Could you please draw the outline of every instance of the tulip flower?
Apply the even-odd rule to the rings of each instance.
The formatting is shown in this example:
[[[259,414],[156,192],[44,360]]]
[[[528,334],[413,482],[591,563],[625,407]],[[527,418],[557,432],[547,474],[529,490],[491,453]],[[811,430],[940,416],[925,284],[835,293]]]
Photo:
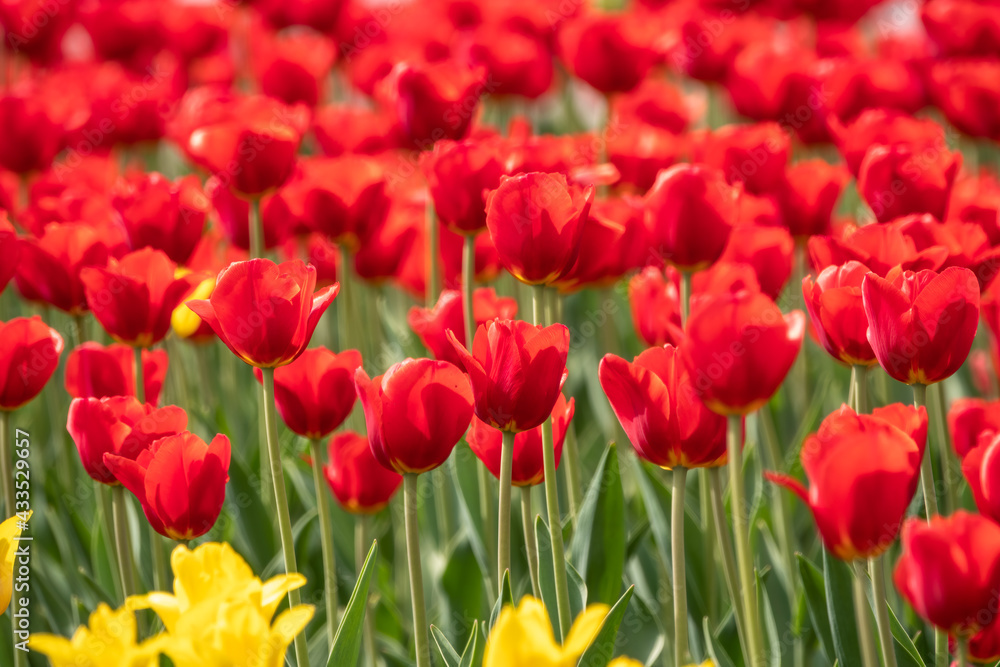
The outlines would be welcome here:
[[[332,67],[336,54],[335,48],[328,37],[308,32],[299,32],[277,35],[261,30],[254,35],[251,62],[255,78],[259,83],[261,92],[288,105],[302,104],[314,108],[324,96],[326,79]]]
[[[643,266],[647,263],[649,249],[642,221],[643,211],[640,199],[629,197],[597,200],[590,210],[588,219],[582,230],[576,259],[556,282],[555,287],[563,294],[575,293],[585,288],[609,287],[634,268]]]
[[[497,145],[479,140],[467,140],[459,142],[440,141],[435,144],[433,151],[423,154],[421,162],[433,200],[435,213],[443,224],[457,233],[464,234],[474,234],[486,228],[486,194],[498,187],[504,169]]]
[[[960,368],[969,354],[979,321],[979,284],[971,270],[952,266],[938,274],[933,271],[895,271],[886,280],[870,272],[864,279],[862,286],[864,306],[869,322],[868,339],[881,366],[893,378],[906,384],[932,384],[948,378]]]
[[[219,227],[224,233],[227,240],[237,249],[246,251],[250,249],[252,239],[250,225],[252,203],[233,193],[226,185],[224,180],[216,176],[211,176],[206,180],[204,189],[218,217]],[[290,214],[284,201],[274,195],[264,195],[260,200],[260,220],[263,236],[263,249],[275,248],[285,241],[290,230]]]
[[[986,55],[995,54],[1000,40],[1000,21],[989,5],[973,0],[937,0],[921,7],[921,19],[927,34],[944,56]]]
[[[851,175],[843,166],[831,164],[822,159],[812,159],[797,162],[786,170],[784,183],[778,188],[778,198],[783,223],[794,237],[799,238],[816,235],[828,235],[831,231],[831,219],[838,200]]]
[[[906,270],[916,271],[926,269],[938,270],[947,259],[948,250],[934,245],[919,252],[913,239],[903,234],[899,224],[895,221],[890,223],[872,224],[859,227],[849,227],[840,238],[828,236],[815,236],[809,239],[807,247],[811,265],[818,271],[834,265],[838,266],[853,260],[861,263],[880,276],[886,276],[890,270],[897,266]]]
[[[1000,659],[1000,628],[1000,622],[994,621],[987,625],[976,634],[968,639],[968,656],[970,661],[975,664],[993,664]],[[953,653],[957,654],[960,647],[956,645]]]
[[[132,349],[122,344],[111,344],[106,347],[96,342],[87,342],[72,350],[66,360],[64,384],[67,392],[72,398],[102,398],[118,396],[136,396],[135,385],[135,356]],[[169,361],[166,350],[143,350],[141,354],[143,366],[141,376],[144,382],[144,397],[149,404],[156,405],[167,372]]]
[[[56,370],[63,347],[63,340],[57,332],[49,327],[37,315],[30,318],[19,317],[0,323],[0,417],[24,405],[38,395]]]
[[[97,319],[114,340],[133,347],[149,347],[163,339],[170,327],[171,314],[200,278],[192,273],[175,279],[175,266],[162,251],[146,248],[127,254],[119,260],[112,259],[106,268],[90,267],[82,269],[81,276],[88,305]]]
[[[834,116],[830,118],[830,128],[840,152],[843,156],[850,172],[856,177],[859,175],[862,163],[869,150],[876,146],[888,146],[903,145],[915,148],[929,157],[944,154],[947,150],[944,131],[940,124],[931,119],[915,118],[904,112],[886,109],[869,109],[864,111],[847,126],[841,125]]]
[[[291,363],[304,351],[320,318],[337,294],[339,284],[314,292],[316,269],[297,260],[276,264],[265,258],[233,263],[219,274],[216,287],[209,299],[188,301],[187,306],[206,322],[234,354],[248,364],[262,368],[272,368]]]
[[[168,640],[167,636],[159,635],[139,642],[134,602],[130,599],[119,609],[113,610],[104,602],[99,603],[95,611],[90,614],[87,625],[78,628],[71,639],[61,637],[46,633],[33,633],[30,642],[31,650],[48,657],[53,667],[72,667],[76,665],[87,665],[91,667],[119,667],[123,665],[149,665],[158,662]]]
[[[961,154],[942,151],[924,150],[906,145],[885,146],[877,145],[869,149],[860,166],[858,176],[858,188],[879,222],[886,222],[906,215],[928,213],[940,220],[945,219],[951,190],[961,164]]]
[[[467,48],[470,61],[484,65],[489,72],[488,80],[495,82],[496,88],[494,95],[502,95],[506,98],[516,96],[534,100],[548,92],[552,86],[554,75],[554,65],[549,43],[543,35],[537,35],[532,31],[523,31],[512,23],[517,19],[511,19],[511,26],[494,26],[489,23],[479,26],[475,33],[475,41]]]
[[[867,337],[868,322],[863,303],[862,284],[869,271],[861,262],[851,261],[839,266],[830,266],[823,269],[815,280],[807,275],[802,282],[803,297],[819,342],[829,354],[842,363],[854,366],[871,366],[878,362]]]
[[[312,439],[319,439],[328,435],[341,425],[351,412],[357,397],[355,392],[354,379],[355,372],[362,364],[361,354],[355,350],[346,350],[337,354],[323,347],[306,350],[294,361],[275,370],[275,400],[278,411],[287,427],[296,434]],[[255,367],[254,372],[259,382],[263,381],[262,371]]]
[[[509,605],[504,606],[488,636],[482,667],[519,667],[523,665],[531,665],[535,667],[563,667],[576,664],[580,657],[595,639],[609,610],[608,606],[598,603],[589,605],[575,620],[562,642],[558,643],[554,637],[548,613],[541,601],[530,596],[524,596],[516,607]]]
[[[979,283],[981,290],[985,290],[992,282],[1000,271],[1000,248],[994,248],[982,227],[974,223],[953,222],[946,224],[941,224],[929,214],[904,217],[894,222],[902,233],[913,240],[918,252],[934,248],[946,250],[946,255],[939,270],[952,266],[960,266],[972,270]]]
[[[618,186],[629,185],[634,186],[638,193],[645,193],[653,186],[659,172],[676,164],[682,159],[689,147],[686,135],[678,135],[657,126],[636,122],[621,126],[615,126],[615,130],[607,133],[605,137],[607,160],[618,172],[620,179]]]
[[[208,446],[195,434],[186,431],[155,440],[134,459],[108,452],[104,454],[104,464],[115,478],[137,497],[151,526],[157,533],[178,541],[189,541],[204,534],[214,526],[223,505],[230,461],[230,441],[225,435],[217,435]]]
[[[745,264],[753,267],[760,290],[772,299],[778,299],[792,272],[793,255],[795,248],[795,243],[789,232],[780,227],[771,227],[749,224],[743,224],[733,228],[726,247],[718,261],[733,264]]]
[[[196,177],[188,176],[173,183],[160,174],[156,172],[130,178],[122,183],[114,194],[112,203],[126,229],[132,249],[137,250],[146,246],[161,250],[176,264],[186,264],[200,239],[211,206]]]
[[[928,85],[931,98],[949,121],[962,132],[969,136],[995,141],[1000,140],[1000,113],[996,110],[1000,103],[1000,90],[995,83],[1000,75],[1000,63],[996,60],[997,52],[995,48],[990,58],[945,61],[934,63],[930,69]],[[996,32],[1000,34],[1000,21],[994,20]]]
[[[986,435],[991,438],[995,434],[1000,432],[1000,401],[987,401],[976,398],[959,398],[952,402],[948,409],[947,418],[950,440],[958,457],[963,459],[978,445],[978,441],[981,436]]]
[[[347,431],[333,436],[329,443],[327,465],[323,467],[323,473],[334,496],[344,509],[355,514],[374,514],[382,510],[389,502],[402,483],[403,477],[395,471],[388,470],[375,459],[366,437],[352,431]],[[322,465],[317,461],[312,461],[313,465]]]
[[[14,577],[16,554],[19,539],[31,514],[31,510],[17,514],[0,523],[0,615],[6,612],[10,605],[14,586]]]
[[[486,202],[487,226],[501,262],[507,270],[519,280],[530,285],[542,285],[552,283],[570,269],[576,257],[583,226],[587,221],[594,194],[592,185],[585,188],[568,184],[563,175],[533,172],[502,178],[499,187],[488,195]]]
[[[994,617],[988,613],[995,601],[997,585],[1000,580],[1000,526],[989,519],[960,510],[948,517],[932,517],[929,522],[914,518],[904,524],[902,534],[903,552],[894,572],[894,581],[899,592],[920,616],[938,628],[964,639],[976,633]]]
[[[3,211],[0,215],[0,292],[1,294],[15,273],[21,256],[21,247],[17,238],[17,233],[10,221],[7,213]]]
[[[739,189],[728,185],[723,171],[703,165],[680,164],[660,172],[653,187],[646,195],[645,221],[654,251],[670,263],[685,271],[698,271],[715,262],[722,255],[739,212]],[[690,224],[690,220],[699,220],[697,225]]]
[[[708,269],[698,272],[692,277],[691,284],[693,294],[696,299],[705,294],[711,294],[723,292],[734,293],[742,291],[757,292],[762,292],[757,277],[757,273],[752,266],[742,263],[734,263],[718,261]]]
[[[109,251],[105,240],[97,229],[82,223],[52,223],[45,226],[42,236],[35,238],[24,238],[19,242],[21,258],[15,275],[15,281],[19,290],[26,299],[47,303],[75,316],[87,309],[84,284],[81,279],[81,271],[86,267],[104,267],[108,263]]]
[[[695,147],[694,154],[695,160],[721,170],[730,184],[742,184],[748,192],[758,195],[776,191],[783,182],[791,150],[790,139],[782,126],[775,122],[763,122],[749,125],[726,125],[708,134]]]
[[[839,559],[848,560],[875,558],[885,552],[895,540],[919,481],[920,468],[926,445],[927,416],[926,409],[895,404],[882,408],[876,408],[871,415],[856,413],[845,405],[824,419],[817,433],[810,435],[803,444],[801,455],[802,464],[810,483],[808,491],[798,480],[785,475],[766,473],[767,478],[793,491],[810,507],[826,548]]]
[[[666,280],[662,270],[654,266],[648,266],[631,278],[628,285],[628,294],[634,328],[639,338],[651,347],[658,347],[666,344],[678,345],[683,338],[683,333],[680,308],[679,281],[676,271],[672,267],[668,269]]]
[[[436,359],[448,361],[462,368],[461,358],[448,339],[447,332],[450,330],[462,347],[466,346],[462,294],[457,290],[443,290],[433,308],[411,307],[408,316],[409,326]],[[473,310],[475,326],[485,325],[495,319],[509,320],[516,316],[518,307],[516,299],[497,296],[494,288],[477,288],[473,294]]]
[[[649,28],[630,13],[604,13],[590,10],[567,22],[559,31],[559,43],[563,60],[575,75],[602,93],[625,92],[633,89],[641,83],[654,63],[655,54],[650,45],[649,36],[642,33]]]
[[[54,103],[54,91],[46,90],[46,86],[26,78],[25,82],[7,89],[0,96],[0,122],[6,130],[0,142],[0,165],[4,169],[20,174],[43,171],[50,167],[53,160],[67,142],[64,127],[68,120],[62,108]]]

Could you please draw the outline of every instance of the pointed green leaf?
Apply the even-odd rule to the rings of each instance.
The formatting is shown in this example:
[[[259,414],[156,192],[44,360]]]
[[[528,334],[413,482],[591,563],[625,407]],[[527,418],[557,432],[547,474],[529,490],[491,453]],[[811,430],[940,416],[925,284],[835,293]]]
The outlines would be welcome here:
[[[474,621],[472,631],[461,656],[459,667],[472,667],[476,657],[478,641],[478,633],[479,621]]]
[[[614,655],[616,641],[621,623],[624,617],[630,601],[634,592],[634,586],[630,586],[610,610],[604,620],[594,640],[581,657],[578,663],[578,667],[605,667]]]
[[[733,661],[725,652],[717,641],[717,637],[712,632],[709,623],[709,619],[705,617],[702,623],[703,630],[706,642],[706,646],[709,656],[716,667],[735,667]]]
[[[430,629],[431,635],[438,650],[440,657],[447,667],[459,667],[461,662],[461,658],[455,650],[442,631],[437,627],[431,624]]]
[[[489,628],[492,629],[496,622],[504,606],[509,605],[513,607],[514,603],[510,580],[510,574],[509,570],[505,570],[501,582],[501,594],[496,601],[491,613]]]
[[[832,639],[836,656],[840,665],[861,665],[859,640],[855,620],[853,597],[853,575],[846,564],[833,557],[824,549],[823,555],[824,588],[827,593],[826,601]]]
[[[363,624],[368,605],[368,593],[370,580],[376,568],[378,545],[378,541],[374,541],[363,566],[357,582],[337,631],[327,663],[327,667],[338,667],[346,665],[357,665],[361,649]]]
[[[548,526],[540,516],[536,516],[535,526],[537,547],[539,556],[538,576],[542,601],[548,612],[557,641],[562,641],[558,614],[551,543]],[[570,603],[571,615],[574,619],[586,606],[588,599],[587,587],[582,577],[570,561],[563,561],[567,574],[567,580]]]
[[[821,648],[830,663],[836,658],[827,609],[826,593],[824,589],[823,575],[817,567],[802,554],[797,554],[799,569],[803,585],[810,621],[819,638]]]

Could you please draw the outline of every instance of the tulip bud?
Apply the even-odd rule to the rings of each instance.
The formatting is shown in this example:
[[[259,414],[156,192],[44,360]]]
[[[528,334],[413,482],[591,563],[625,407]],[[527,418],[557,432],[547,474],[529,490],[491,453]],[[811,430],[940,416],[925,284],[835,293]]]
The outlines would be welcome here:
[[[341,505],[348,511],[357,514],[372,514],[384,509],[403,481],[401,475],[380,465],[373,455],[367,438],[352,431],[335,434],[329,443],[329,462],[323,469],[327,481],[333,494]],[[313,465],[320,464],[314,461]]]
[[[0,323],[0,410],[11,411],[27,403],[40,393],[57,368],[63,345],[63,339],[55,330],[50,328],[37,315],[30,318],[19,317]]]

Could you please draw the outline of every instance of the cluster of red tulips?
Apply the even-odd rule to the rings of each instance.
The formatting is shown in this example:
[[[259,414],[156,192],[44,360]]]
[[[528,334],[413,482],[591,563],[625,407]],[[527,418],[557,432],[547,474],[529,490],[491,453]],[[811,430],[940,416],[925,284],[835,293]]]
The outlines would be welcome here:
[[[0,472],[5,517],[33,512],[37,563],[67,572],[48,585],[32,630],[69,635],[80,613],[111,599],[131,609],[144,592],[170,591],[168,544],[177,569],[195,540],[229,541],[252,563],[312,574],[321,621],[294,636],[294,664],[402,664],[464,666],[691,664],[739,666],[943,667],[1000,661],[1000,132],[1000,5],[994,0],[515,0],[0,0]],[[54,665],[148,665],[151,652],[110,656],[73,640],[77,653],[46,653]],[[29,664],[16,639],[36,599],[14,594],[12,664]],[[365,556],[374,537],[395,545],[370,589]],[[551,619],[551,632],[520,619],[519,596],[537,597]],[[229,667],[282,664],[291,635],[266,659],[233,657]],[[193,651],[182,637],[155,647],[183,667]],[[13,451],[14,433],[39,433],[31,455]],[[41,481],[32,496],[15,481],[30,463]],[[301,582],[271,597],[302,610]],[[14,547],[1,559],[0,588],[9,587]],[[67,559],[68,544],[89,541],[80,560]]]

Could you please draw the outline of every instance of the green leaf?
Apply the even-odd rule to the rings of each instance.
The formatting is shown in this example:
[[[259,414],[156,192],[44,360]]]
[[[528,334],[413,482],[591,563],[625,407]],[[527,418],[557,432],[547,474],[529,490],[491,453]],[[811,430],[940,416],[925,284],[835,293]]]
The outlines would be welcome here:
[[[552,623],[556,640],[562,642],[563,640],[559,623],[551,543],[548,526],[540,516],[536,516],[535,526],[537,547],[539,556],[539,565],[538,569],[539,585],[542,601],[547,610]],[[588,593],[586,583],[571,562],[565,560],[571,617],[575,619],[577,615],[583,611],[588,600]]]
[[[630,586],[610,610],[606,616],[594,640],[582,655],[578,663],[578,667],[605,667],[614,655],[616,641],[621,623],[625,615],[630,600],[634,592],[634,586]]]
[[[824,588],[827,592],[826,603],[835,654],[840,665],[857,665],[861,664],[859,639],[855,622],[852,574],[847,565],[832,556],[824,549],[823,558]]]
[[[717,642],[717,638],[712,632],[709,623],[708,616],[703,619],[702,625],[705,638],[706,646],[709,656],[716,667],[735,667],[733,661]]]
[[[471,633],[462,654],[459,667],[471,667],[475,661],[477,650],[479,621],[474,621]]]
[[[652,665],[657,663],[663,650],[665,642],[665,634],[658,614],[654,613],[640,595],[636,592],[627,606],[621,627],[627,632],[627,640],[620,645],[620,650],[627,647],[627,651],[619,650],[616,655],[627,655],[645,665]]]
[[[799,569],[803,585],[810,621],[819,638],[821,648],[831,664],[836,657],[833,639],[831,633],[824,582],[822,573],[811,561],[801,554],[797,554]]]
[[[504,606],[514,606],[513,596],[511,587],[509,570],[505,570],[501,582],[501,594],[496,601],[491,613],[489,628],[492,630]]]
[[[768,642],[767,658],[770,667],[781,667],[783,653],[774,613],[769,596],[759,573],[756,577],[756,583],[758,594],[758,610],[763,620],[764,627]]]
[[[897,661],[904,665],[904,660],[900,653],[903,652],[911,658],[914,664],[920,667],[926,667],[926,663],[911,638],[902,626],[896,616],[890,605],[888,608],[891,632],[897,645]]]
[[[461,658],[455,650],[442,631],[437,627],[431,624],[430,629],[431,634],[439,653],[440,657],[447,667],[459,667],[461,662]]]
[[[363,624],[368,605],[368,597],[369,583],[372,575],[376,568],[378,545],[377,541],[374,541],[365,561],[357,582],[337,631],[327,663],[327,667],[341,667],[347,665],[357,665],[361,649]]]

